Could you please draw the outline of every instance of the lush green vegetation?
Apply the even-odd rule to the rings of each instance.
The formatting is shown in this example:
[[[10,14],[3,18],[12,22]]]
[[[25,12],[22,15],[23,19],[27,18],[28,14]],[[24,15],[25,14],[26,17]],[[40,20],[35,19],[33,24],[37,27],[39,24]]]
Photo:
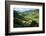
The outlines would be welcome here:
[[[33,10],[32,10],[21,12],[19,12],[14,10],[14,27],[38,27],[39,25],[39,10],[37,9]]]

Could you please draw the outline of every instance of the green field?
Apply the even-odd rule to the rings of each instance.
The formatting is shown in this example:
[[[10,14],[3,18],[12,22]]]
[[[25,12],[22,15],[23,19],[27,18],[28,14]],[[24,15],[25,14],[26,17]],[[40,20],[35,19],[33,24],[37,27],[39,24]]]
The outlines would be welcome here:
[[[39,9],[33,9],[35,10],[31,10],[22,12],[16,11],[14,9],[14,17],[13,15],[14,19],[13,21],[14,23],[14,27],[38,27],[39,25]]]

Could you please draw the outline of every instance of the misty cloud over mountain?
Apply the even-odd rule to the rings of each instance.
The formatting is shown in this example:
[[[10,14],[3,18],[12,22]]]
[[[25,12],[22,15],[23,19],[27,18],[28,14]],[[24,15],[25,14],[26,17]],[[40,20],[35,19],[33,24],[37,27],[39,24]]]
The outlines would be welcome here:
[[[18,11],[19,12],[31,11],[35,9],[32,8],[15,8],[14,10]]]

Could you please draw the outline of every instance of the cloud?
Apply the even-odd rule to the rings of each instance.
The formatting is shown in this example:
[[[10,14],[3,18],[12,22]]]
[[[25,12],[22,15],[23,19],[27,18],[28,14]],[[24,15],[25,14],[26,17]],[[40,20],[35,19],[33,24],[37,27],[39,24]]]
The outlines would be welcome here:
[[[32,10],[31,8],[15,8],[14,10],[21,12]]]

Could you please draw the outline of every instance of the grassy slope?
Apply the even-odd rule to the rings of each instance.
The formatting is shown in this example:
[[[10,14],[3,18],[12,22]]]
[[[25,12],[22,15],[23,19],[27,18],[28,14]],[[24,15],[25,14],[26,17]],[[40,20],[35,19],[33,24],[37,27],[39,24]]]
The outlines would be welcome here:
[[[38,11],[35,10],[35,11],[30,12],[30,11],[22,13],[21,14],[19,13],[19,15],[24,17],[23,20],[22,19],[19,19],[19,18],[17,19],[18,21],[15,26],[23,27],[23,26],[25,27],[25,26],[28,26],[31,27],[31,26],[35,26],[36,23],[40,23],[38,21],[39,20],[39,14],[38,14]],[[20,25],[17,25],[17,23]],[[33,21],[33,24],[32,21]],[[23,25],[23,26],[22,25]]]

